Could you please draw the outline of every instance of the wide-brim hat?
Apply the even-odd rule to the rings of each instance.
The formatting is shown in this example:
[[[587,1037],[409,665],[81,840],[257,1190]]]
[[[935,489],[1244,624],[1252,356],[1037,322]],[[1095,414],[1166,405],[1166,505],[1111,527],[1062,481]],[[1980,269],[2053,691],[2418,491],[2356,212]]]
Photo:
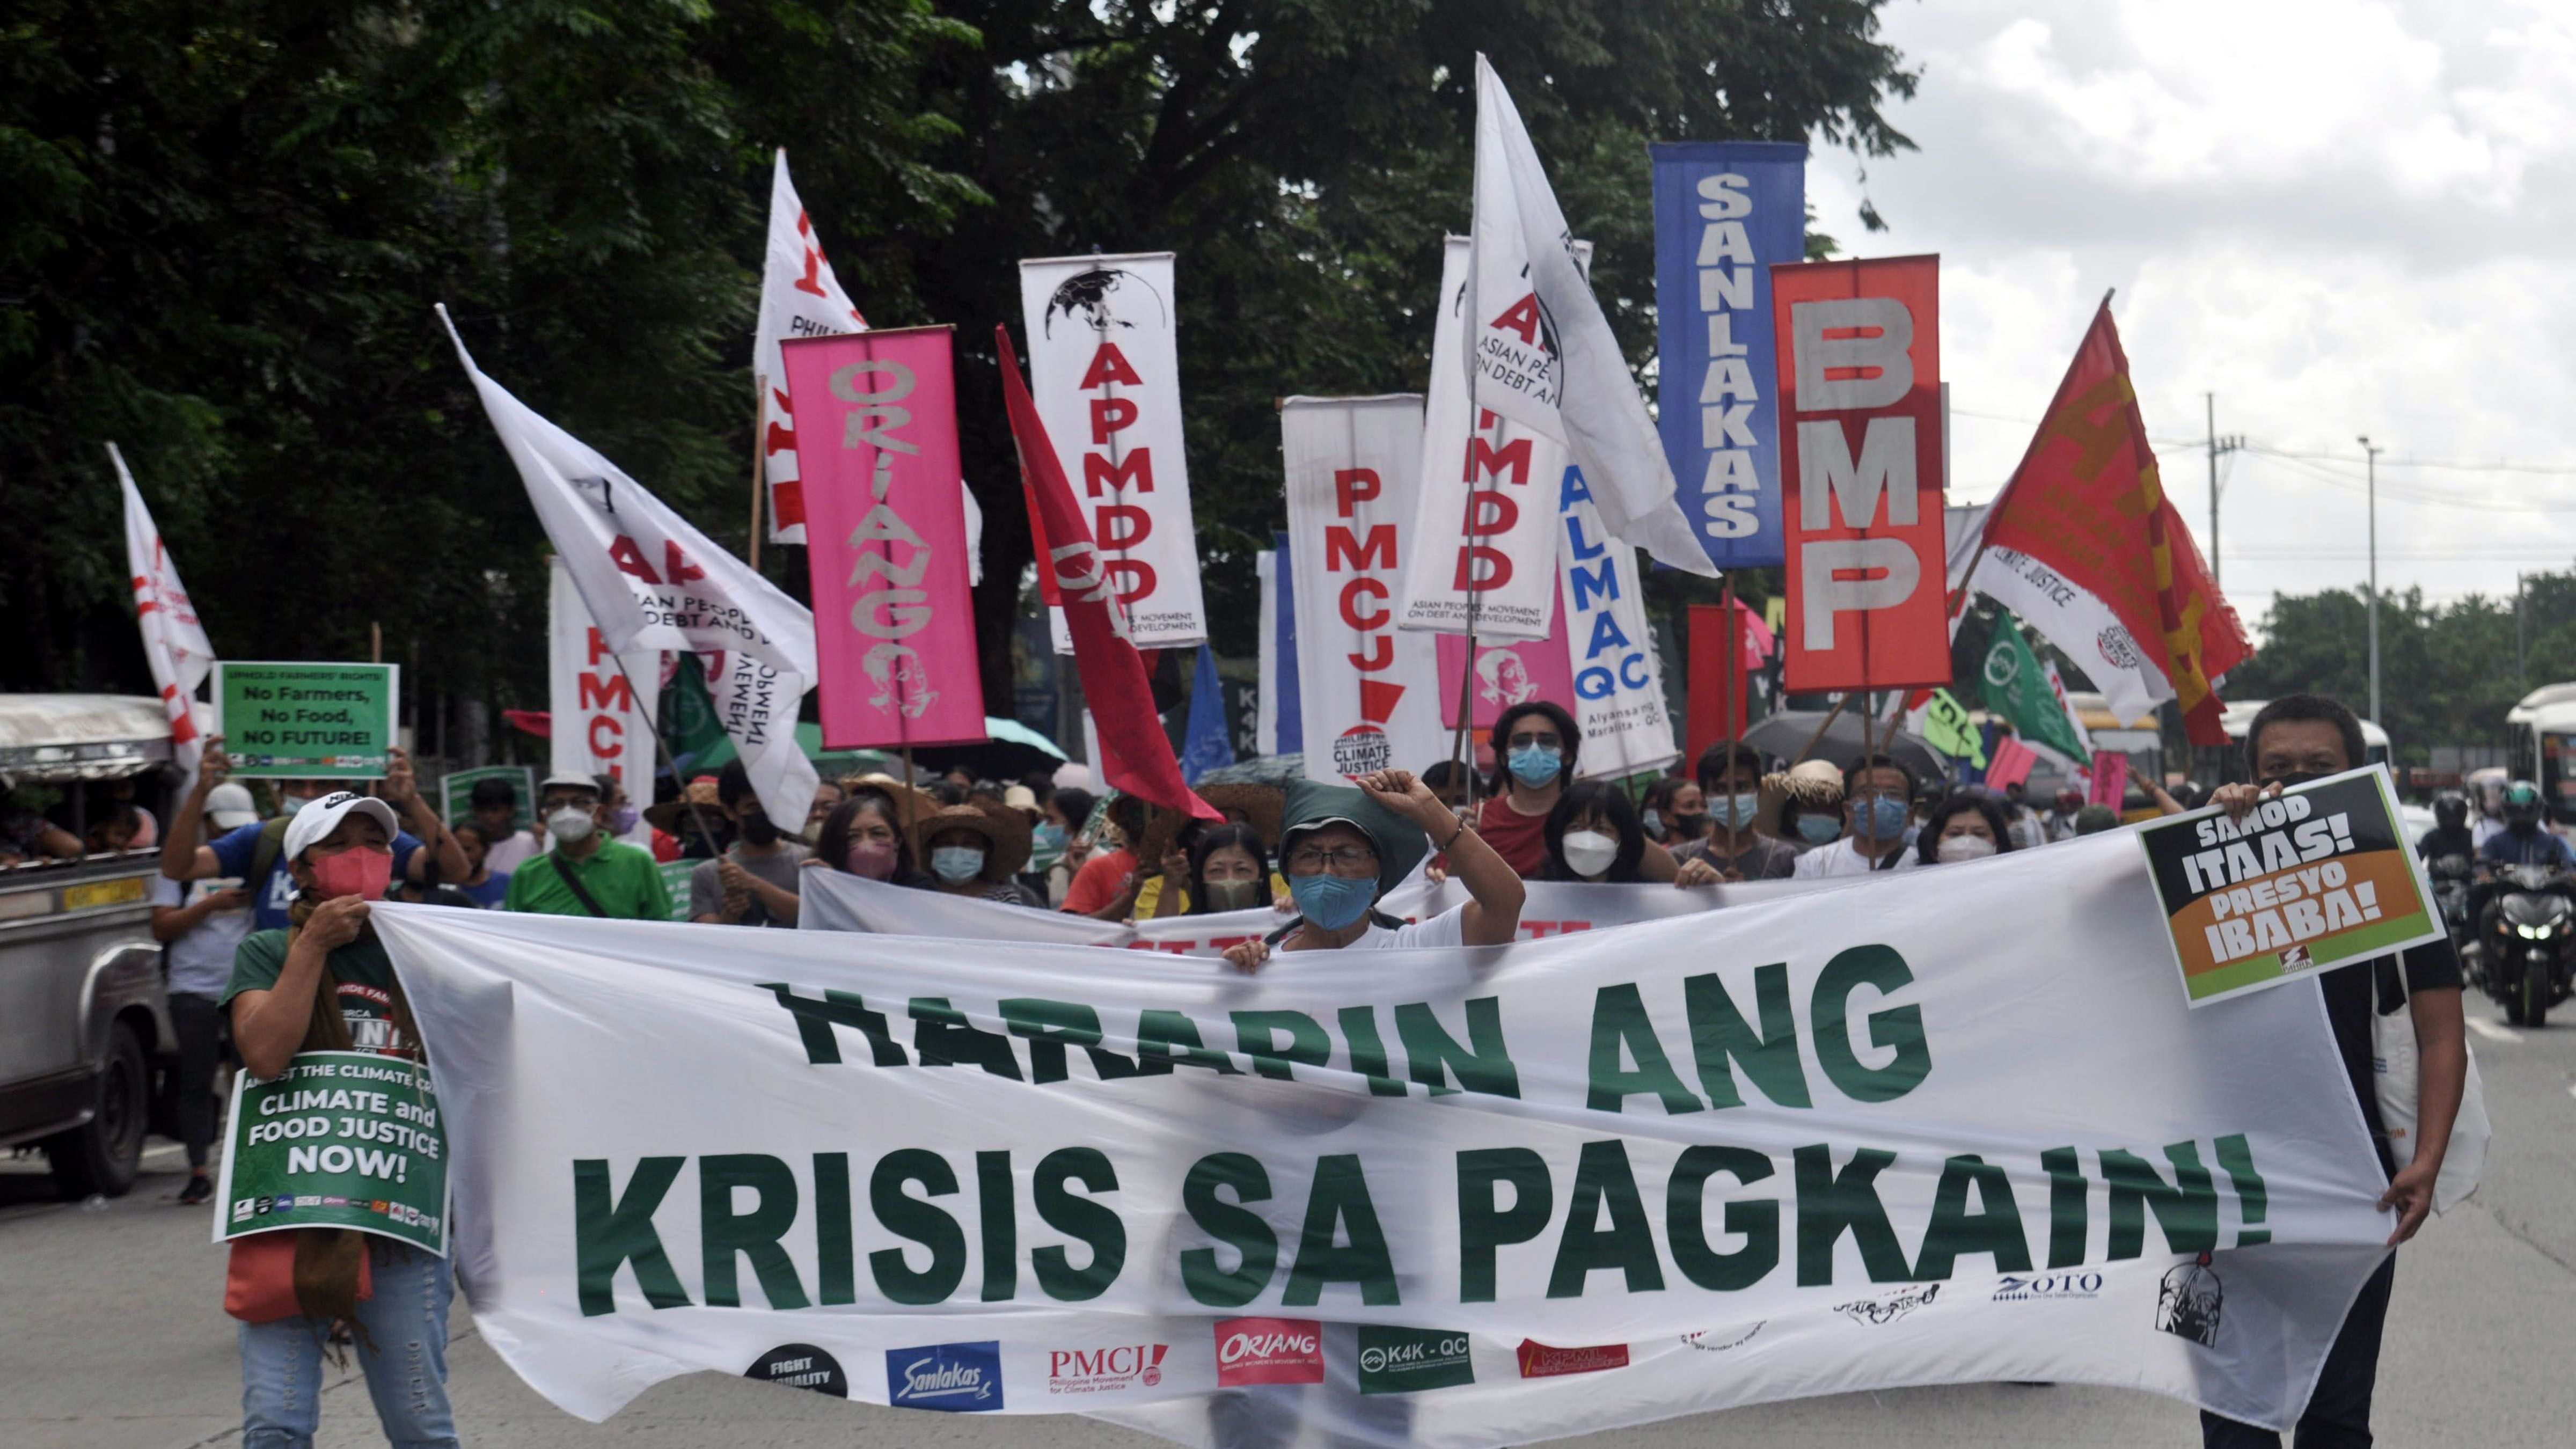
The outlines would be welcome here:
[[[1023,817],[1007,809],[989,811],[969,804],[941,808],[917,818],[907,833],[915,861],[928,862],[931,840],[944,832],[961,829],[975,833],[985,842],[986,856],[984,868],[978,878],[989,883],[1004,882],[1026,865],[1030,854],[1031,829]]]
[[[1430,839],[1420,827],[1397,815],[1365,791],[1352,786],[1330,785],[1298,779],[1287,786],[1284,803],[1284,823],[1277,851],[1283,869],[1289,843],[1297,834],[1331,823],[1347,823],[1371,838],[1380,859],[1379,888],[1381,894],[1399,884],[1430,851]]]
[[[1782,818],[1785,806],[1794,799],[1803,809],[1830,809],[1840,806],[1843,796],[1843,773],[1824,760],[1806,760],[1787,771],[1766,776],[1761,780],[1755,825],[1758,832],[1777,838],[1787,837]]]
[[[1286,793],[1282,786],[1253,783],[1213,784],[1197,791],[1201,799],[1222,812],[1241,812],[1260,839],[1265,853],[1276,857],[1285,810]],[[1143,847],[1136,854],[1142,868],[1158,863],[1194,818],[1209,826],[1220,823],[1158,805],[1153,807]]]
[[[839,783],[846,794],[875,793],[890,798],[896,807],[899,825],[908,820],[916,821],[945,809],[936,796],[881,772],[872,772],[843,778]]]

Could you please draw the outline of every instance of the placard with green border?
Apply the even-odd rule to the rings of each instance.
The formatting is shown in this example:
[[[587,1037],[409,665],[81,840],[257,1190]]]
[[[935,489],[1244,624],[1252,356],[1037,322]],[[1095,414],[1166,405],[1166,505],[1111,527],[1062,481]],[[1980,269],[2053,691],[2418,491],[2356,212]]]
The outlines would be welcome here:
[[[218,661],[214,667],[214,692],[219,730],[236,776],[314,779],[375,779],[385,774],[390,749],[397,741],[399,666],[391,664]]]
[[[536,776],[532,767],[521,765],[497,765],[448,772],[442,779],[441,789],[444,820],[451,826],[468,822],[472,814],[471,793],[474,786],[487,778],[508,780],[515,789],[516,810],[512,825],[513,831],[529,829],[534,817]]]
[[[298,1053],[278,1077],[241,1080],[232,1098],[218,1182],[214,1242],[293,1228],[345,1228],[383,1236],[444,1256],[448,1254],[447,1146],[429,1069],[402,1058],[367,1052]]]

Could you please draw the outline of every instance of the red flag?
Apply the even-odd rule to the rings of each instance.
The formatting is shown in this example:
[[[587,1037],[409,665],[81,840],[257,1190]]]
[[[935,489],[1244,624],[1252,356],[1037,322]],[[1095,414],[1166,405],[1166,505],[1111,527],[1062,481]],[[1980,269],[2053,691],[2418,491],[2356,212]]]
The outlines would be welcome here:
[[[1768,660],[1774,635],[1740,598],[1723,605],[1690,605],[1688,613],[1687,762],[1696,762],[1704,750],[1721,739],[1741,739],[1747,726],[1747,685],[1749,675]]]
[[[1988,787],[2000,790],[2016,783],[2024,783],[2038,761],[2038,754],[2013,736],[2005,735],[1997,739],[1989,751],[1989,760],[1983,781]]]
[[[2193,744],[2226,746],[2215,682],[2253,654],[2240,623],[2212,579],[2159,479],[2158,468],[2139,415],[2125,357],[2106,297],[2020,466],[1989,513],[1983,541],[2029,555],[2102,600],[2172,683]]]
[[[1041,560],[1041,580],[1052,580],[1060,595],[1085,696],[1097,722],[1101,778],[1118,791],[1206,819],[1221,820],[1223,815],[1188,788],[1154,708],[1146,664],[1128,637],[1125,621],[1102,574],[1092,532],[1077,504],[1059,458],[1034,407],[1006,328],[997,327],[1006,405],[1019,456],[1035,535],[1047,541]]]

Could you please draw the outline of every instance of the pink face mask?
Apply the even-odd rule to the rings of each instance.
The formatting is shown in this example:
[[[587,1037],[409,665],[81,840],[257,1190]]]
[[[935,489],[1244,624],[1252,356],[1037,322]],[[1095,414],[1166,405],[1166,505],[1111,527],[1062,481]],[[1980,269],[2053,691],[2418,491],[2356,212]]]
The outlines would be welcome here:
[[[892,843],[858,840],[852,842],[845,855],[845,863],[849,873],[880,881],[888,880],[894,872],[897,861],[896,851]]]
[[[326,899],[354,896],[371,901],[382,898],[392,872],[392,857],[390,853],[358,846],[329,856],[312,857],[307,864],[315,879],[317,891]]]

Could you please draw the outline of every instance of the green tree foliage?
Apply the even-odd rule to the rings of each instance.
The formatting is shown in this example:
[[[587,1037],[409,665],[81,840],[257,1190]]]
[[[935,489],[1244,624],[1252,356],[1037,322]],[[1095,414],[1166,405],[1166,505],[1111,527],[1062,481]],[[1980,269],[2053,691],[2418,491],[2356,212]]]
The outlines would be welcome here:
[[[2432,745],[2500,745],[2507,741],[2506,714],[2529,689],[2576,678],[2576,573],[2540,573],[2523,578],[2520,608],[2521,667],[2517,667],[2517,609],[2515,596],[2471,595],[2448,604],[2430,604],[2419,589],[2381,594],[2380,621],[2383,721],[2400,762],[2424,764]],[[2299,690],[2327,694],[2366,712],[2368,695],[2367,593],[2358,589],[2277,596],[2264,616],[2258,654],[2229,678],[2222,692],[2230,699],[2267,699]]]
[[[989,518],[979,615],[989,700],[1009,699],[1007,641],[1029,545],[992,365],[991,326],[1018,322],[1017,260],[1101,249],[1179,252],[1182,380],[1212,619],[1222,651],[1251,652],[1252,551],[1280,521],[1275,397],[1422,387],[1442,232],[1466,225],[1476,51],[1486,50],[1512,86],[1578,232],[1596,241],[1595,285],[1639,368],[1653,353],[1649,139],[1814,139],[1880,155],[1908,144],[1878,110],[1915,81],[1876,33],[1878,0],[1644,0],[1597,7],[1530,0],[1225,0],[1187,6],[1107,0],[512,0],[303,0],[29,0],[0,29],[0,513],[19,547],[0,549],[0,688],[143,688],[103,442],[122,441],[223,654],[357,658],[375,621],[421,687],[507,703],[542,703],[543,538],[429,311],[443,299],[487,370],[728,542],[746,537],[751,388],[746,369],[772,146],[784,145],[838,272],[876,324],[956,323],[966,470]],[[801,594],[797,551],[769,549],[763,562]]]

